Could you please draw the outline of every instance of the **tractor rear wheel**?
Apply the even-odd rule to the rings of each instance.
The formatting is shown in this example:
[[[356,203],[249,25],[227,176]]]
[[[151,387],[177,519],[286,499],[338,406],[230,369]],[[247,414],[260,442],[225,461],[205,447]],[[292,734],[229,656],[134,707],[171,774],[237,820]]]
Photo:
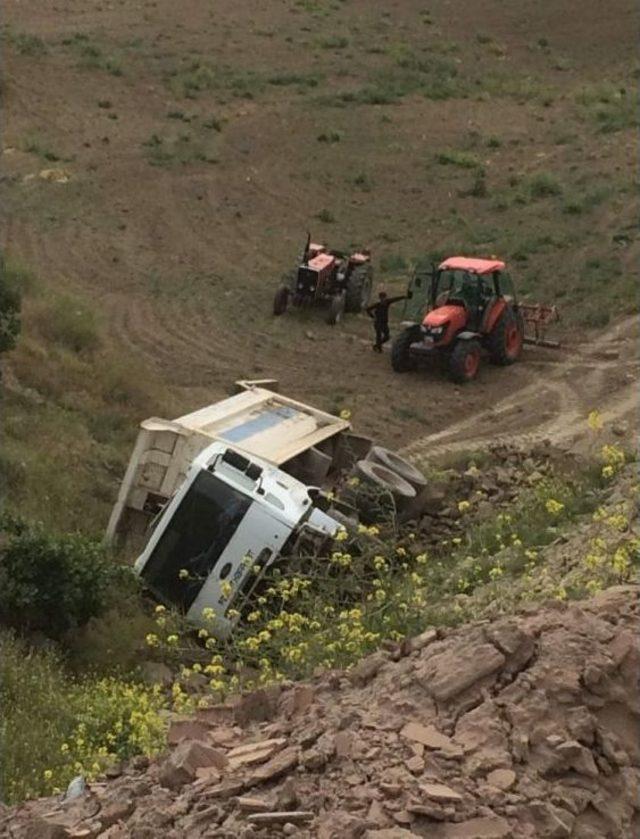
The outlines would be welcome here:
[[[391,351],[391,362],[393,370],[400,373],[414,370],[416,365],[414,356],[412,357],[410,348],[411,344],[420,340],[421,335],[419,328],[414,326],[406,329],[395,338],[392,344]]]
[[[352,270],[347,282],[345,306],[347,312],[356,313],[361,312],[368,304],[370,298],[373,276],[371,263],[366,263],[357,266]]]
[[[504,366],[512,364],[519,358],[522,350],[524,334],[524,327],[521,315],[510,306],[507,306],[488,338],[487,345],[492,363]]]
[[[289,294],[289,289],[285,286],[281,286],[277,291],[274,298],[273,307],[273,312],[274,316],[278,316],[284,314],[287,310]]]
[[[481,354],[481,348],[478,340],[459,340],[455,345],[449,359],[449,370],[451,377],[455,382],[462,383],[469,381],[475,378],[479,369]]]
[[[341,292],[331,298],[329,312],[327,316],[327,323],[330,325],[335,325],[339,323],[345,310],[345,293]]]

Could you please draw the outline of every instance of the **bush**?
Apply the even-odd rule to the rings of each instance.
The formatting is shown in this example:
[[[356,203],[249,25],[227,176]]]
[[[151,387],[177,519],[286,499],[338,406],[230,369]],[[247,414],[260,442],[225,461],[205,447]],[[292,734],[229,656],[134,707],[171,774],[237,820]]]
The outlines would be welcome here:
[[[562,193],[562,186],[557,177],[550,173],[544,172],[540,172],[530,178],[527,185],[529,194],[532,198],[541,198],[558,195]]]
[[[114,589],[121,589],[130,572],[112,562],[98,542],[76,534],[61,536],[51,535],[38,526],[30,526],[18,521],[3,521],[3,543],[0,549],[0,622],[21,631],[41,631],[51,638],[59,639],[69,630],[85,624],[91,617],[101,614],[113,599]]]
[[[71,680],[53,650],[35,651],[11,635],[0,633],[0,752],[3,758],[0,770],[0,798],[11,805],[24,799],[62,791],[74,776],[82,774],[90,780],[114,762],[141,753],[153,756],[164,746],[165,727],[161,714],[165,704],[159,690],[112,678]]]
[[[480,160],[475,156],[469,152],[455,151],[449,151],[441,152],[436,155],[436,162],[442,165],[451,165],[467,169],[471,169],[480,167]]]
[[[20,273],[5,264],[3,257],[0,254],[0,353],[7,352],[15,347],[21,327],[20,315],[21,305]]]

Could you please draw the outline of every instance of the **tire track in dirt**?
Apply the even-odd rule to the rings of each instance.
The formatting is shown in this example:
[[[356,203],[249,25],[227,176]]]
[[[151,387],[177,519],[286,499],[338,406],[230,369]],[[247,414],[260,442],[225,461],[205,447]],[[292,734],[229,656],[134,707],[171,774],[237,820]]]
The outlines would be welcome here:
[[[637,409],[637,384],[640,373],[640,361],[633,351],[636,342],[637,318],[631,317],[619,322],[596,338],[592,343],[579,345],[571,349],[563,360],[558,362],[538,361],[535,366],[548,374],[544,380],[535,381],[500,401],[490,410],[415,441],[404,449],[404,453],[413,459],[424,460],[442,456],[452,452],[481,448],[492,443],[527,443],[547,439],[556,444],[569,442],[585,433],[588,412],[597,408],[606,423],[612,423]],[[516,429],[506,428],[503,418],[513,414],[517,415]],[[473,431],[486,422],[494,425],[491,431]],[[553,407],[549,407],[550,400],[554,400]]]

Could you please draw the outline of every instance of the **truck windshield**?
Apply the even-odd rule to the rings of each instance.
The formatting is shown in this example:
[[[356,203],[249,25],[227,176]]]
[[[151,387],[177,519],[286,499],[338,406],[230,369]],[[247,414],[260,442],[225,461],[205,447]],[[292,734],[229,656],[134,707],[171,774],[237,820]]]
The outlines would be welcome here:
[[[189,609],[253,501],[207,471],[201,470],[165,527],[141,574],[148,586],[161,598],[185,611]],[[188,578],[182,579],[180,573],[183,568],[188,572]]]

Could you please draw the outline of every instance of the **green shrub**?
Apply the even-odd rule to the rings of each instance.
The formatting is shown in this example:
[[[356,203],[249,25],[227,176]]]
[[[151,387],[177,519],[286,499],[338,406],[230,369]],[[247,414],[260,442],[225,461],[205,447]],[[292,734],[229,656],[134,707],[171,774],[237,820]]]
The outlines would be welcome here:
[[[281,73],[269,78],[269,84],[276,86],[287,86],[296,85],[301,88],[314,87],[318,86],[318,77],[312,74]]]
[[[345,37],[336,35],[332,35],[327,37],[321,38],[318,42],[318,44],[321,48],[329,50],[340,50],[346,48],[349,44],[349,39]]]
[[[556,176],[547,172],[540,172],[530,177],[526,184],[526,190],[531,198],[536,199],[559,195],[563,192],[562,185]]]
[[[328,132],[324,132],[317,136],[316,141],[331,144],[333,144],[341,141],[342,137],[341,132],[337,131],[332,131]]]
[[[335,223],[336,219],[332,212],[327,209],[323,209],[317,213],[316,218],[320,221],[327,224]]]
[[[27,33],[9,33],[7,35],[7,40],[12,43],[20,54],[35,57],[41,57],[47,53],[47,48],[45,42],[38,36]]]
[[[0,253],[0,353],[7,352],[15,347],[21,329],[20,310],[21,312],[22,284],[20,272],[6,263]]]
[[[436,162],[442,165],[452,165],[460,168],[469,169],[479,168],[481,165],[479,160],[476,155],[466,152],[453,150],[441,152],[436,154]]]
[[[2,546],[0,550],[0,622],[21,631],[39,631],[54,639],[59,639],[69,630],[84,624],[92,617],[103,612],[111,601],[116,590],[124,585],[129,572],[111,561],[97,542],[81,535],[52,536],[40,527],[10,521],[5,523]]]
[[[634,96],[629,93],[624,85],[605,82],[584,87],[575,97],[585,117],[596,124],[600,133],[610,133],[637,126],[638,122],[637,106]]]
[[[90,780],[111,764],[140,753],[154,756],[165,743],[165,724],[161,713],[166,703],[158,690],[113,678],[76,680],[70,679],[56,653],[50,649],[35,651],[11,635],[0,633],[0,752],[3,757],[0,767],[0,796],[5,803],[14,804],[26,799],[63,791],[74,776],[82,774]]]

